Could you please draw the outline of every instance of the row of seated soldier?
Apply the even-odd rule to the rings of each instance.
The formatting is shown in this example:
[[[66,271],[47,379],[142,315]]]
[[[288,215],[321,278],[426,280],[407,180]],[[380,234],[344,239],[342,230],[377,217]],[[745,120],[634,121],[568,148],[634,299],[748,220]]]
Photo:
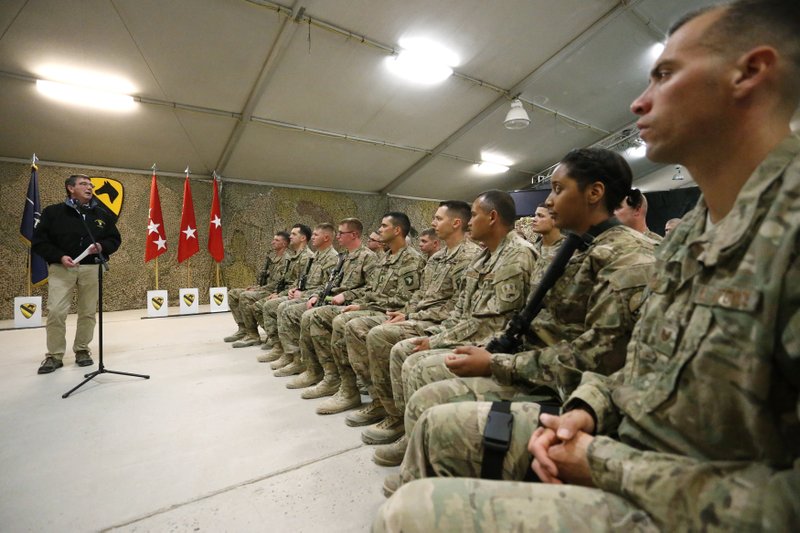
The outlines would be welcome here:
[[[552,191],[533,217],[533,243],[513,231],[517,213],[511,196],[499,190],[485,191],[470,204],[456,200],[442,202],[415,250],[409,243],[410,221],[405,213],[388,212],[364,245],[364,225],[354,217],[276,234],[258,286],[231,290],[230,301],[238,330],[224,340],[236,347],[259,346],[258,357],[304,399],[325,398],[315,409],[320,416],[347,411],[346,424],[361,428],[362,442],[374,446],[374,462],[401,470],[387,476],[382,489],[389,498],[374,521],[376,531],[588,529],[685,530],[790,530],[800,522],[800,402],[800,296],[797,292],[800,183],[800,141],[788,125],[800,101],[800,32],[797,3],[778,0],[743,0],[692,12],[674,26],[647,90],[632,105],[652,160],[685,165],[704,193],[696,207],[681,220],[669,220],[664,241],[646,226],[647,200],[632,184],[632,171],[622,155],[602,148],[575,149],[564,156],[552,176]]]

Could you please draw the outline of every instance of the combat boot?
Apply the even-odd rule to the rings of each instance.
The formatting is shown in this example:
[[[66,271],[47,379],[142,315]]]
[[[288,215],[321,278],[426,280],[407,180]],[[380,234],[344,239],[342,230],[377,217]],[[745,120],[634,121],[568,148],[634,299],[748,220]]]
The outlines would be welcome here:
[[[313,387],[304,391],[300,396],[304,399],[314,399],[334,395],[339,389],[341,382],[338,370],[333,360],[322,364],[324,375],[322,381]]]
[[[286,377],[296,375],[302,373],[305,369],[305,365],[304,365],[295,359],[299,359],[299,356],[293,359],[291,355],[290,357],[291,361],[289,364],[279,369],[272,374],[276,377]]]
[[[389,467],[394,466],[398,466],[401,464],[408,446],[408,437],[405,435],[393,443],[378,447],[373,454],[373,462],[381,466],[385,466]]]
[[[293,360],[290,356],[286,354],[281,349],[277,351],[281,354],[279,358],[270,365],[271,370],[277,370],[282,368],[288,365]]]
[[[361,406],[361,397],[356,387],[355,376],[352,372],[340,376],[341,384],[339,389],[334,396],[325,400],[316,410],[317,414],[323,415],[334,414]]]
[[[392,473],[387,476],[384,481],[383,486],[383,493],[386,498],[391,497],[400,487],[402,483],[402,479],[399,473]]]
[[[373,400],[360,409],[347,415],[344,422],[349,426],[356,427],[373,424],[383,419],[387,414],[381,402],[376,400]]]
[[[368,428],[363,431],[361,437],[364,443],[372,445],[377,445],[390,444],[396,441],[404,435],[404,421],[402,417],[388,415],[376,425]]]
[[[233,343],[232,346],[234,348],[240,348],[258,345],[261,344],[261,339],[259,334],[257,330],[250,330],[252,331],[247,331],[245,336],[240,340]]]
[[[307,388],[317,384],[322,380],[322,374],[307,369],[302,373],[291,380],[286,384],[286,388],[291,389]]]
[[[263,363],[272,362],[278,360],[281,356],[280,352],[276,350],[271,347],[268,347],[268,351],[262,353],[257,356],[257,361]],[[263,346],[269,346],[265,343],[262,347],[263,350]]]
[[[240,324],[237,331],[231,335],[227,336],[223,340],[228,343],[238,341],[244,338],[247,334],[247,332],[243,325]]]

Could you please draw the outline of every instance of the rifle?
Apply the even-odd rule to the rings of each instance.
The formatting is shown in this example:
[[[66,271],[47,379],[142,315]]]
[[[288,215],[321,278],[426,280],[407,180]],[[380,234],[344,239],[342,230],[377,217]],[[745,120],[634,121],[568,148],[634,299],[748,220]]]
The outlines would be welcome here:
[[[343,266],[347,256],[347,252],[341,252],[338,257],[338,261],[336,265],[331,271],[328,281],[314,306],[317,307],[326,305],[326,301],[335,287],[340,284],[343,277]]]
[[[308,262],[306,266],[305,273],[300,276],[298,284],[298,290],[304,291],[306,287],[308,275],[315,258],[311,257]]]
[[[549,265],[537,287],[528,300],[524,308],[513,316],[502,335],[494,338],[487,344],[486,350],[492,353],[517,353],[522,345],[524,337],[527,333],[531,322],[542,309],[544,297],[562,275],[569,260],[577,249],[586,250],[596,236],[610,228],[620,224],[618,220],[613,217],[592,227],[585,234],[581,235],[570,233]]]
[[[263,286],[267,284],[269,276],[269,268],[271,264],[270,258],[268,255],[263,268],[258,277],[258,285]]]

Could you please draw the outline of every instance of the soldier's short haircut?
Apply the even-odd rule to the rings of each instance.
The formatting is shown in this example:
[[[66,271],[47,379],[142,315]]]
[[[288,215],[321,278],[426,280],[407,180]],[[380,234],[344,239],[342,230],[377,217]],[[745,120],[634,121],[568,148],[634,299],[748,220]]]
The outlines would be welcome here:
[[[583,148],[570,151],[561,161],[562,165],[566,166],[567,175],[578,183],[580,190],[595,182],[602,182],[605,188],[604,205],[611,214],[631,192],[632,178],[632,171],[626,160],[619,153],[601,148]]]
[[[330,234],[334,234],[336,230],[333,224],[325,222],[326,223],[321,223],[316,226],[315,229],[316,230],[324,231],[330,233]]]
[[[289,243],[290,237],[289,233],[286,231],[279,231],[275,233],[275,236],[282,238],[286,243]]]
[[[507,193],[496,189],[486,191],[479,194],[477,198],[482,209],[486,212],[496,211],[501,221],[506,227],[510,228],[514,226],[516,218],[516,207],[513,198]]]
[[[466,229],[471,217],[471,207],[467,202],[458,200],[448,200],[440,202],[439,206],[447,208],[447,214],[452,218],[460,219],[462,222],[462,226]]]
[[[541,202],[536,206],[536,210],[537,209],[541,208],[548,209],[549,212],[549,210],[545,202]]]
[[[359,237],[363,234],[363,223],[359,219],[355,218],[346,218],[339,221],[339,226],[343,226],[347,227],[348,231],[352,231],[356,232]]]
[[[302,224],[299,223],[292,226],[292,230],[293,229],[297,228],[300,232],[302,234],[306,237],[306,242],[310,241],[312,235],[312,231],[309,226]]]
[[[393,211],[394,212],[388,212],[383,215],[382,218],[389,218],[392,225],[396,227],[400,227],[401,231],[401,235],[404,237],[408,235],[411,229],[411,226],[409,218],[405,213]]]
[[[438,238],[434,229],[432,228],[427,228],[423,230],[419,233],[420,237],[424,236],[428,236],[432,239],[438,239]]]
[[[788,79],[783,81],[785,96],[795,102],[800,95],[800,2],[796,0],[738,0],[730,3],[723,3],[691,11],[674,23],[668,32],[670,36],[697,17],[714,10],[722,9],[720,18],[710,26],[702,38],[703,45],[725,55],[738,55],[758,45],[768,45],[777,49],[788,59],[791,72]]]

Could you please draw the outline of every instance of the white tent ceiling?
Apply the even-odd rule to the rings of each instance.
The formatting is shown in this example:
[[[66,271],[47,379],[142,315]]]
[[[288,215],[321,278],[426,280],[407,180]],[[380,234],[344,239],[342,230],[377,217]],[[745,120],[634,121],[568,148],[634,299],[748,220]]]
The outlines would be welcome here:
[[[415,197],[468,199],[486,188],[523,188],[572,148],[591,145],[629,126],[635,120],[627,106],[645,86],[652,58],[647,53],[679,14],[711,1],[677,0],[297,0],[292,4],[250,0],[2,0],[0,8],[0,157],[25,159],[35,151],[41,160],[143,170],[156,162],[161,172],[181,172],[188,164],[194,175],[209,175],[214,170],[227,179],[352,191],[379,192]],[[35,78],[53,79],[52,67],[65,67],[117,76],[127,80],[138,102],[133,111],[122,113],[74,108],[45,98],[35,90]],[[393,76],[384,65],[402,37],[432,38],[461,57],[454,76],[435,86],[415,85]],[[525,101],[532,125],[522,130],[506,130],[502,123],[513,95]],[[473,166],[486,151],[501,154],[512,162],[509,172],[488,177],[476,173]],[[641,160],[633,162],[638,179],[660,170],[660,166]],[[648,187],[654,189],[686,184],[668,178]]]

